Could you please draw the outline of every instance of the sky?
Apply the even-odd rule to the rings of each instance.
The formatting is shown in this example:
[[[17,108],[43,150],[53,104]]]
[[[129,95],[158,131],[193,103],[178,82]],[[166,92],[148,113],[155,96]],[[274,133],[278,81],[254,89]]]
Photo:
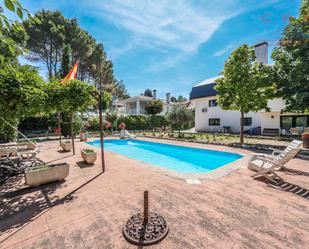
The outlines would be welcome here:
[[[164,98],[168,91],[173,96],[181,95],[188,97],[192,87],[201,81],[205,79],[217,76],[223,69],[225,61],[233,50],[245,43],[252,45],[264,41],[269,42],[269,55],[277,43],[284,28],[287,24],[289,16],[297,16],[301,0],[169,0],[53,0],[21,0],[22,5],[34,13],[41,9],[60,10],[66,18],[77,18],[81,27],[85,29],[99,42],[103,43],[109,59],[113,61],[116,78],[123,81],[131,96],[138,95],[148,88],[157,90],[159,97]],[[47,73],[43,68],[41,73]]]

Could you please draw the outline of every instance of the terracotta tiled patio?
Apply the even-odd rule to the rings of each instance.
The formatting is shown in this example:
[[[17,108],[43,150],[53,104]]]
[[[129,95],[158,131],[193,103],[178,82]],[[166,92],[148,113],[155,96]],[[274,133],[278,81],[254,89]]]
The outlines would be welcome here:
[[[253,173],[247,169],[239,169],[217,180],[208,181],[202,180],[202,185],[190,185],[183,181],[157,172],[155,167],[112,153],[106,153],[106,172],[101,174],[100,159],[94,166],[86,167],[82,162],[79,151],[87,145],[76,141],[77,152],[75,157],[70,153],[61,153],[58,141],[42,142],[40,158],[48,162],[68,162],[71,168],[69,177],[63,182],[45,185],[38,188],[25,188],[22,177],[16,179],[19,185],[9,182],[1,187],[0,220],[0,248],[101,248],[138,248],[131,245],[123,238],[121,229],[128,217],[141,209],[143,190],[149,190],[150,200],[150,208],[162,214],[167,219],[170,229],[168,236],[160,244],[148,248],[186,249],[215,248],[221,249],[258,248],[294,248],[309,248],[309,161],[294,159],[286,165],[290,169],[278,173],[286,181],[275,186],[263,179],[254,180],[250,177]],[[177,142],[177,143],[203,148],[217,149],[247,154],[249,151],[225,147]]]

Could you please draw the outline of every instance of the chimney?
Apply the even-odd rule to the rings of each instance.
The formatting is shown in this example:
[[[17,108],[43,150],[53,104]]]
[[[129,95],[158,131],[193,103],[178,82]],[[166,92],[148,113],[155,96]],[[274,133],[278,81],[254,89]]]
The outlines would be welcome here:
[[[157,90],[153,90],[153,99],[156,100]]]
[[[170,103],[170,93],[166,93],[166,102],[169,103]]]
[[[256,44],[254,47],[254,49],[256,57],[257,62],[265,64],[268,64],[268,43],[266,42],[261,42],[263,43]]]

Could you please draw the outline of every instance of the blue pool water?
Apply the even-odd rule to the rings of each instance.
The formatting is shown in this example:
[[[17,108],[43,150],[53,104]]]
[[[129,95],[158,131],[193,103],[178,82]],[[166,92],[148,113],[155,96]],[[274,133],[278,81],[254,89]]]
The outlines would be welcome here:
[[[131,139],[125,140],[117,140],[108,139],[104,140],[104,150],[120,154],[131,158],[140,160],[153,165],[162,167],[182,173],[205,173],[230,163],[242,157],[241,155],[232,153],[188,147],[152,142]],[[98,148],[100,147],[100,139],[86,143]]]

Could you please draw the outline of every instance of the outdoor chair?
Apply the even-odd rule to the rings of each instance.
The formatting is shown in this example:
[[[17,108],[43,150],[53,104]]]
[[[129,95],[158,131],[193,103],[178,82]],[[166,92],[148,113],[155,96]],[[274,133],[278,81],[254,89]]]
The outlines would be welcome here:
[[[1,147],[0,148],[0,157],[9,156],[17,156],[22,159],[27,159],[34,158],[40,151],[39,147],[38,147],[34,149],[28,149],[27,146],[23,146],[15,145],[16,146],[9,145],[11,146]]]
[[[120,137],[123,138],[136,138],[136,135],[134,135],[130,134],[127,130],[121,130]]]
[[[269,155],[263,154],[264,157],[267,157],[271,159],[276,159],[283,164],[284,164],[295,156],[301,148],[302,144],[302,141],[297,140],[293,140],[293,141],[289,143],[287,147],[283,150],[276,149],[274,148],[268,148],[274,151],[271,153],[273,154]]]
[[[274,178],[276,177],[281,178],[276,173],[275,171],[279,170],[298,153],[301,148],[302,144],[302,142],[297,140],[293,140],[286,148],[286,149],[282,151],[282,150],[273,149],[273,151],[272,155],[255,155],[254,159],[249,162],[248,168],[258,172],[251,176],[254,178],[260,175],[264,176],[271,181],[275,183],[277,183],[276,182]]]

